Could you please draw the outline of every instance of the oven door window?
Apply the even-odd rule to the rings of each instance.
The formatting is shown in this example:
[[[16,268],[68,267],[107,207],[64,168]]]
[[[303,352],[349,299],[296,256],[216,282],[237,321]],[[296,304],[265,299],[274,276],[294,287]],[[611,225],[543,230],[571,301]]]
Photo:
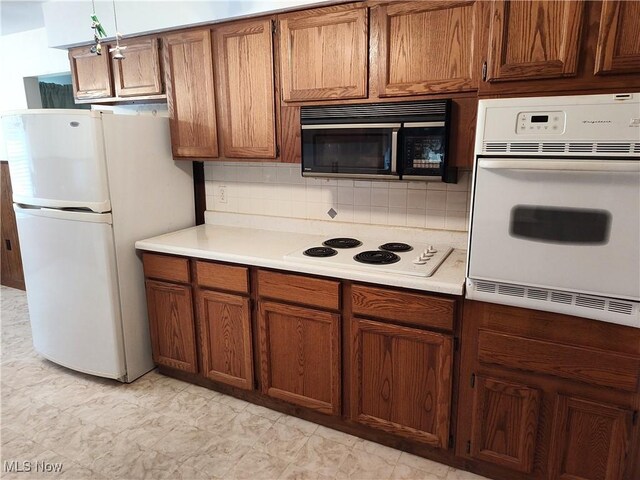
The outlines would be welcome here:
[[[564,244],[587,245],[602,245],[607,243],[609,238],[611,222],[611,214],[604,210],[591,209],[546,207],[531,205],[517,205],[512,208],[510,218],[510,236],[536,241]]]
[[[325,128],[318,126],[302,129],[302,159],[304,172],[317,173],[334,173],[372,175],[392,174],[395,170],[394,157],[392,149],[393,143],[394,128]]]

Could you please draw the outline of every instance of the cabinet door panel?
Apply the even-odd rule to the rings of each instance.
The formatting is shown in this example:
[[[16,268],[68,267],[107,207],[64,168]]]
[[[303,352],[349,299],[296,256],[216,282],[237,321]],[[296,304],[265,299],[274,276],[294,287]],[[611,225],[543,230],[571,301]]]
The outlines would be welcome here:
[[[146,285],[148,312],[153,355],[154,361],[158,364],[193,373],[197,373],[197,365],[195,337],[195,330],[191,292],[191,287],[162,282],[147,280]]]
[[[557,479],[570,480],[622,480],[628,446],[631,420],[631,412],[616,406],[568,396],[560,395],[557,398],[549,461],[549,478],[553,480]]]
[[[274,98],[275,94],[271,21],[268,19],[249,23],[227,25],[214,29],[214,42],[216,62],[217,95],[219,100],[223,153],[225,157],[266,158],[276,158],[275,131],[275,113]]]
[[[110,54],[108,52],[108,46],[103,45],[103,52],[101,56],[90,52],[90,47],[84,47],[74,48],[69,50],[69,56],[72,80],[74,92],[74,97],[79,100],[84,99],[93,99],[113,97],[113,84],[111,78]]]
[[[248,389],[253,389],[253,371],[249,298],[204,290],[199,290],[197,297],[201,334],[201,345],[202,367],[204,375],[209,378],[241,388]]]
[[[332,313],[270,302],[261,302],[259,321],[262,390],[265,394],[329,414],[339,415],[340,411],[340,315]]]
[[[640,73],[640,2],[634,1],[623,1],[605,0],[602,5],[600,25],[596,50],[595,74]]]
[[[163,93],[163,88],[160,67],[159,47],[157,38],[141,40],[121,42],[121,45],[127,47],[124,52],[125,58],[121,60],[112,60],[116,94],[119,97],[158,95]]]
[[[581,0],[567,2],[563,1],[529,1],[528,2],[493,0],[487,75],[487,81],[514,80],[533,78],[551,78],[575,76],[577,70],[578,54],[584,5]]]
[[[163,51],[166,79],[167,100],[170,117],[173,156],[193,158],[218,156],[212,56],[210,30],[195,30],[166,36],[163,40]]]
[[[532,471],[538,424],[540,397],[540,391],[526,386],[510,383],[495,379],[477,376],[475,382],[471,453],[476,458],[528,473]]]
[[[477,78],[478,66],[475,58],[478,23],[478,3],[473,1],[459,2],[416,2],[396,3],[375,7],[372,12],[378,35],[379,48],[378,55],[379,96],[414,95],[447,91],[463,91],[477,88]]]
[[[2,238],[0,248],[0,283],[10,287],[25,290],[24,275],[15,215],[13,208],[12,192],[9,168],[7,161],[0,163],[0,230]]]
[[[353,346],[351,371],[352,375],[351,394],[351,418],[358,422],[437,447],[446,448],[448,443],[451,403],[452,337],[415,329],[355,318],[351,325]]]
[[[297,101],[348,98],[365,98],[367,94],[367,52],[368,20],[367,7],[346,5],[306,11],[287,15],[280,16],[280,54],[282,86],[283,101]]]

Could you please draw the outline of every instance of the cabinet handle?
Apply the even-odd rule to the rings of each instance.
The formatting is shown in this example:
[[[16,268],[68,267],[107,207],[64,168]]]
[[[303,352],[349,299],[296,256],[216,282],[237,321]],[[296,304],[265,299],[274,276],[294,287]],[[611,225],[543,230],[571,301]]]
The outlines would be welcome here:
[[[7,250],[10,251],[12,250],[11,241],[9,239],[5,239],[5,245]]]
[[[483,62],[482,71],[482,81],[486,81],[487,77],[487,61]]]

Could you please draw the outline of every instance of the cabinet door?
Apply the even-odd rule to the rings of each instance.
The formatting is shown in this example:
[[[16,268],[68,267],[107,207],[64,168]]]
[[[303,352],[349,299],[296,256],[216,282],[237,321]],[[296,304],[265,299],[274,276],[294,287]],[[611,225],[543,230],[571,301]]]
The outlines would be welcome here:
[[[516,80],[532,78],[553,78],[575,76],[577,69],[579,44],[584,6],[583,1],[511,1],[493,0],[487,73],[487,81]]]
[[[477,32],[479,25],[478,2],[473,1],[439,2],[417,2],[395,3],[372,8],[374,34],[377,33],[378,43],[378,64],[379,96],[415,95],[449,91],[453,92],[471,90],[477,88],[478,63],[473,54],[477,54]]]
[[[627,1],[605,0],[602,5],[598,38],[596,49],[595,74],[640,73],[640,2],[634,1]]]
[[[160,67],[159,46],[157,38],[140,40],[121,41],[121,45],[127,47],[124,52],[125,58],[121,60],[112,59],[112,63],[116,94],[119,97],[158,95],[163,93],[163,88]]]
[[[510,468],[528,473],[532,471],[539,417],[540,391],[526,386],[484,377],[478,375],[475,379],[474,405],[472,427],[471,455],[479,459]]]
[[[189,286],[178,285],[169,283],[147,280],[146,285],[147,302],[153,358],[157,364],[193,373],[197,373],[196,343],[191,291]]]
[[[166,78],[167,101],[170,117],[173,156],[192,158],[209,158],[218,156],[213,68],[210,33],[208,29],[183,32],[166,36],[163,40],[163,53]]]
[[[549,460],[549,479],[554,480],[558,479],[577,480],[622,480],[627,456],[632,412],[616,406],[568,396],[561,395],[557,397]]]
[[[367,7],[347,5],[306,11],[280,16],[280,54],[282,86],[282,97],[284,101],[298,101],[349,98],[365,98],[367,94],[368,61],[367,56],[368,22]]]
[[[351,362],[351,418],[355,421],[440,448],[448,448],[452,387],[452,337],[416,329],[354,318],[351,325],[353,346]]]
[[[252,22],[222,26],[214,29],[214,39],[217,95],[219,102],[223,156],[228,157],[253,158],[276,158],[275,129],[275,108],[274,101],[275,91],[273,65],[272,22],[268,19]]]
[[[251,336],[251,327],[249,299],[243,296],[226,294],[204,290],[200,290],[197,295],[197,300],[201,333],[201,347],[202,369],[205,376],[211,379],[245,389],[253,389],[253,370]]]
[[[0,166],[0,219],[1,241],[0,250],[1,254],[0,261],[0,283],[7,286],[24,290],[25,288],[23,268],[21,257],[15,214],[13,208],[11,183],[8,163],[2,162]]]
[[[308,308],[298,307],[264,301],[260,303],[259,330],[262,393],[328,414],[339,415],[341,406],[340,331],[340,315]]]
[[[113,86],[111,76],[110,56],[107,45],[103,45],[103,52],[101,56],[90,52],[90,47],[84,47],[74,48],[69,50],[69,56],[72,81],[74,92],[74,97],[79,100],[105,98],[113,97]]]

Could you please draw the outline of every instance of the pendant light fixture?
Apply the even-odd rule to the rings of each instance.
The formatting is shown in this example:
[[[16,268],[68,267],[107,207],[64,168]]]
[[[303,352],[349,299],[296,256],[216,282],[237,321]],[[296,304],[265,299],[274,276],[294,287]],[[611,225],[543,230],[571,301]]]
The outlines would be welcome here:
[[[115,4],[115,0],[112,0],[115,26],[116,32],[115,36],[116,40],[116,46],[108,51],[113,53],[113,60],[123,60],[125,57],[123,51],[128,47],[124,46],[120,46],[119,41],[122,37],[122,36],[118,29],[117,17]]]
[[[94,44],[89,51],[98,55],[101,55],[102,51],[102,47],[100,39],[106,37],[106,33],[99,20],[96,14],[95,7],[95,0],[92,0],[93,11],[90,17],[92,21],[91,27],[94,31]]]

